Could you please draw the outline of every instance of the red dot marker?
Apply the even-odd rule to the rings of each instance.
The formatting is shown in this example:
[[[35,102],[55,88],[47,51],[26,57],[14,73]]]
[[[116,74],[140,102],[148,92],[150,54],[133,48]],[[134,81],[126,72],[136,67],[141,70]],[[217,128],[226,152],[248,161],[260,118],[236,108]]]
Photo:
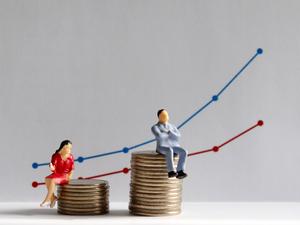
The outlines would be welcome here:
[[[38,182],[34,181],[33,183],[32,181],[32,187],[35,188],[38,186]]]
[[[218,152],[219,151],[219,147],[217,146],[215,146],[211,149],[215,152]]]
[[[129,169],[125,167],[124,169],[123,167],[123,173],[126,174],[129,172]]]
[[[259,120],[257,123],[258,126],[263,126],[264,123],[263,120]]]

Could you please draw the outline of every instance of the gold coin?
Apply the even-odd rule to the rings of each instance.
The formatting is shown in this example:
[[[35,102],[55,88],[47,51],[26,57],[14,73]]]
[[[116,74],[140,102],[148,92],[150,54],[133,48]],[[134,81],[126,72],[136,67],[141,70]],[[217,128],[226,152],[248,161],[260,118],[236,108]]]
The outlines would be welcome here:
[[[110,187],[104,187],[106,186],[101,187],[97,187],[99,188],[92,186],[88,186],[86,185],[82,186],[76,185],[78,186],[69,186],[63,185],[65,186],[58,186],[58,189],[62,190],[69,189],[67,190],[72,190],[76,191],[74,190],[79,189],[83,190],[84,193],[84,191],[93,190],[100,190],[105,189]]]
[[[151,196],[152,195],[148,193],[144,193],[134,192],[130,191],[130,196],[135,198],[130,199],[132,200],[139,199],[142,200],[151,200],[156,201],[163,200],[178,201],[176,200],[181,199],[180,193],[174,193],[170,194],[169,192],[168,196],[166,193],[156,193]]]
[[[181,213],[182,191],[182,180],[175,178],[168,178],[168,175],[165,156],[152,151],[144,151],[142,152],[134,152],[131,156],[131,168],[130,195],[129,209],[131,214],[136,215],[152,216],[171,215],[175,215]],[[174,166],[177,167],[178,159],[178,154],[173,158]]]
[[[135,157],[131,158],[130,162],[138,161],[146,163],[158,163],[162,164],[166,163],[166,157],[164,156],[162,156],[158,158],[156,157],[150,157],[152,158],[146,157]],[[178,162],[179,160],[179,158],[177,157],[173,157],[173,162]]]
[[[155,151],[147,150],[143,150],[145,151],[132,152],[131,157],[132,155],[132,158],[138,157],[143,158],[152,158],[156,159],[159,158],[163,158],[164,156],[164,155],[159,153]],[[178,156],[179,155],[175,156],[178,157]]]
[[[62,195],[58,196],[59,200],[77,200],[75,201],[82,200],[97,200],[104,199],[108,197],[107,195],[105,196],[97,196],[85,197],[75,196],[77,197],[71,196],[60,196]]]
[[[157,183],[142,183],[131,181],[131,184],[134,185],[141,185],[151,187],[164,187],[169,188],[178,187],[179,185],[180,184],[168,183],[161,184]]]
[[[64,207],[68,208],[77,209],[94,209],[99,208],[108,207],[108,203],[98,204],[100,203],[96,204],[85,204],[77,205],[67,204],[60,202],[59,201],[58,206],[64,208]]]
[[[152,209],[154,211],[155,208],[162,210],[162,209],[167,210],[171,210],[175,208],[180,208],[180,202],[151,202],[135,201],[130,201],[130,205],[142,205],[146,207],[147,205],[148,209],[147,207],[148,210]]]
[[[153,159],[149,160],[151,159],[147,160],[149,159],[146,160],[142,159],[132,159],[131,158],[130,163],[140,163],[150,165],[159,165],[163,166],[166,165],[166,161],[165,159],[159,160]],[[175,159],[173,159],[173,163],[176,164],[177,164],[179,160]]]
[[[109,186],[107,181],[101,180],[92,180],[82,179],[80,180],[72,180],[67,184],[62,185],[58,185],[57,191],[58,195],[58,213],[62,214],[71,215],[95,215],[104,214],[109,211]]]
[[[180,179],[176,179],[175,177],[173,178],[157,179],[141,178],[137,176],[133,176],[131,179],[131,181],[137,183],[137,182],[140,183],[145,183],[151,185],[151,184],[155,185],[156,183],[160,183],[161,185],[168,184],[172,184],[177,185],[181,184],[180,181]]]
[[[161,166],[163,165],[153,165],[155,164],[150,165],[139,163],[131,163],[131,167],[136,169],[137,170],[141,170],[139,169],[146,171],[152,171],[163,172],[167,172],[167,166],[165,165]]]
[[[169,205],[163,206],[152,206],[141,204],[131,204],[130,207],[135,208],[137,208],[143,210],[143,209],[146,210],[150,210],[154,212],[157,211],[166,211],[170,210],[177,211],[180,209],[180,205],[176,205],[178,206],[176,207],[173,205],[167,206]]]
[[[78,204],[74,204],[71,202],[60,201],[59,200],[58,205],[62,205],[69,206],[72,208],[72,207],[76,208],[80,208],[82,207],[87,208],[91,208],[95,206],[99,206],[108,205],[109,202],[108,201],[96,202],[84,203]]]
[[[164,169],[158,168],[153,168],[139,167],[141,168],[137,167],[131,167],[131,171],[134,172],[139,172],[143,173],[148,174],[163,175],[168,173],[167,169],[165,167]]]
[[[99,196],[103,196],[108,194],[108,192],[82,192],[84,193],[80,192],[81,193],[71,192],[64,191],[62,192],[59,191],[57,192],[59,196],[71,196],[78,197],[76,196],[83,197]]]
[[[179,208],[166,208],[162,209],[162,208],[155,209],[151,206],[147,208],[142,208],[135,206],[131,206],[130,209],[130,213],[135,215],[142,214],[146,213],[150,215],[169,215],[175,214],[179,212],[180,214],[181,209]]]
[[[163,185],[164,184],[180,184],[180,179],[173,178],[171,179],[167,178],[157,179],[142,178],[138,176],[137,177],[136,175],[131,178],[132,183],[133,182],[144,183],[149,183],[154,184],[159,183]]]
[[[107,199],[99,200],[99,199],[83,201],[84,200],[70,200],[62,199],[58,199],[58,202],[69,204],[77,205],[84,204],[100,204],[98,203],[102,204],[102,202],[108,202],[108,197]]]
[[[65,210],[59,209],[58,210],[57,212],[60,214],[71,215],[98,215],[107,214],[109,211],[109,209],[99,210],[84,212],[77,212]]]
[[[131,177],[134,177],[134,175],[138,175],[143,176],[154,179],[158,178],[162,178],[166,179],[168,178],[168,174],[166,170],[164,171],[153,171],[141,170],[137,170],[136,168],[131,170]]]
[[[92,208],[102,207],[106,207],[108,206],[108,202],[103,202],[84,204],[73,204],[62,202],[58,202],[58,206],[73,208],[79,209],[82,208],[90,208],[94,209]]]
[[[159,194],[176,193],[181,194],[182,192],[182,190],[180,189],[173,189],[169,190],[163,189],[158,189],[154,190],[144,189],[133,187],[130,189],[130,193],[143,193],[154,194],[158,193]]]
[[[89,179],[75,179],[71,180],[66,184],[57,185],[61,188],[65,188],[80,189],[88,189],[99,188],[108,187],[108,182],[103,180]]]
[[[60,205],[59,208],[61,210],[65,210],[75,212],[87,212],[98,211],[102,211],[107,209],[107,206],[96,207],[92,208],[75,208],[63,206]]]
[[[149,198],[139,197],[135,196],[135,198],[130,200],[130,203],[135,203],[139,202],[147,205],[158,204],[158,205],[165,204],[181,204],[182,197],[181,199],[181,197],[173,199],[171,198],[162,198],[158,199],[154,198]]]
[[[108,185],[108,182],[106,180],[92,179],[71,179],[67,185],[94,185],[98,186],[99,185]]]
[[[165,158],[161,159],[147,159],[137,158],[135,159],[131,159],[130,162],[132,163],[136,162],[146,164],[152,165],[150,164],[166,165],[166,161]],[[178,163],[179,159],[178,161],[178,158],[174,158],[173,161],[173,163]]]
[[[166,164],[166,160],[165,156],[161,158],[131,158],[130,162],[140,162],[148,164],[159,164],[163,165]],[[180,158],[174,157],[173,158],[173,163],[178,163],[179,159]]]
[[[161,189],[156,190],[150,189],[144,189],[132,187],[131,190],[132,193],[147,193],[151,194],[162,193],[162,194],[167,193],[177,193],[179,194],[182,190],[178,188],[178,189],[165,190]]]
[[[62,190],[66,190],[79,192],[94,191],[99,191],[109,189],[109,186],[90,186],[92,187],[84,186],[60,186],[60,184],[57,188],[57,189]]]
[[[159,211],[149,210],[141,210],[137,208],[131,208],[130,210],[130,214],[138,216],[152,216],[150,217],[156,216],[160,216],[158,217],[164,216],[168,216],[177,215],[181,213],[181,210],[173,210],[175,211],[168,210],[164,211],[160,210]]]
[[[142,171],[132,170],[131,173],[132,173],[132,177],[136,177],[137,176],[141,178],[152,179],[168,179],[168,175],[167,172],[161,173],[146,172]]]

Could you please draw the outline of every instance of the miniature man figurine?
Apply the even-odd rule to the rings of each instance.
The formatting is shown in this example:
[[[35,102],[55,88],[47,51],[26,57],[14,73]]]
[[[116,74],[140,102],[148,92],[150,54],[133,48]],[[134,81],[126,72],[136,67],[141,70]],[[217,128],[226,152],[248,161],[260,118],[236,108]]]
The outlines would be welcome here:
[[[52,156],[51,162],[49,165],[50,169],[52,172],[51,174],[45,177],[45,183],[48,191],[46,196],[42,203],[39,205],[42,207],[46,206],[50,206],[52,208],[54,207],[57,200],[57,195],[56,197],[54,193],[55,191],[55,185],[58,184],[65,184],[69,182],[72,176],[72,175],[74,168],[74,158],[72,154],[71,155],[72,143],[70,140],[65,140],[61,142],[59,149],[55,151],[55,152]]]
[[[151,127],[151,130],[155,137],[157,142],[156,151],[161,154],[165,155],[167,164],[168,174],[168,178],[175,177],[181,179],[185,178],[188,175],[184,172],[185,168],[185,163],[187,155],[187,151],[179,146],[179,138],[181,135],[177,128],[173,125],[168,122],[169,118],[168,113],[165,109],[160,109],[157,113],[159,120],[156,124]],[[175,172],[173,160],[174,154],[179,154],[179,159],[177,167],[177,172]]]

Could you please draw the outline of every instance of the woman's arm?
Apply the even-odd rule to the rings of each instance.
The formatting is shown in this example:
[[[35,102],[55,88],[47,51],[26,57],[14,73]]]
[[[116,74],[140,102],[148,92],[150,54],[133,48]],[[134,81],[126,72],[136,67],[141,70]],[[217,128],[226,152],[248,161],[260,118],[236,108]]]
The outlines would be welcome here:
[[[54,172],[55,172],[57,162],[57,158],[55,154],[53,154],[51,160],[50,164],[49,165],[51,171]]]
[[[71,157],[71,169],[69,173],[68,174],[67,178],[69,181],[72,177],[73,171],[75,167],[74,164],[74,158],[72,154],[70,155]]]
[[[71,180],[73,172],[73,170],[69,172],[67,178],[67,180]]]

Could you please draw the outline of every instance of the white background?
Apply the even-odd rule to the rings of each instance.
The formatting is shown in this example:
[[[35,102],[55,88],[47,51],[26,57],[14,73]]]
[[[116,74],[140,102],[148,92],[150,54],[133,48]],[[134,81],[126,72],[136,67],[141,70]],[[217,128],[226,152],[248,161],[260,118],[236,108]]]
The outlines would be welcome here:
[[[190,152],[206,149],[219,144],[262,119],[266,122],[264,127],[258,128],[215,154],[211,153],[188,158],[186,171],[190,175],[184,182],[183,201],[299,201],[299,168],[299,140],[300,110],[299,103],[300,1],[189,1],[68,1],[64,0],[34,1],[1,0],[0,5],[0,130],[1,172],[0,201],[42,201],[46,192],[45,185],[33,190],[31,181],[42,181],[50,172],[47,166],[33,170],[30,165],[34,162],[48,162],[63,139],[72,139],[74,157],[98,154],[137,144],[153,138],[150,128],[156,121],[156,111],[165,107],[170,113],[170,122],[177,125],[208,101],[255,53],[258,47],[265,50],[224,93],[218,102],[213,104],[181,129],[182,137],[180,144]],[[82,164],[76,164],[74,177],[87,176],[118,170],[130,165],[130,154],[118,154],[88,161]],[[111,184],[111,201],[128,201],[130,175],[119,174],[104,178]],[[139,149],[155,149],[154,143]]]

